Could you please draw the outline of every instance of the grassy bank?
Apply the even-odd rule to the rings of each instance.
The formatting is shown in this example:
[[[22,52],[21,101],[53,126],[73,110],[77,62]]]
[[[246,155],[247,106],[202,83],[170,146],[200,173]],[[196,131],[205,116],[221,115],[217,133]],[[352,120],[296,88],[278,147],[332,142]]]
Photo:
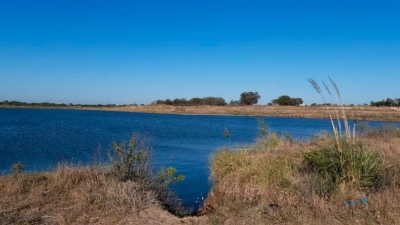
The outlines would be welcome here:
[[[313,169],[305,156],[311,152],[329,151],[335,141],[333,137],[325,136],[314,137],[310,142],[295,142],[289,136],[280,137],[273,133],[261,136],[254,145],[239,147],[243,150],[221,149],[214,154],[211,161],[211,174],[215,184],[204,203],[203,210],[204,216],[180,218],[168,212],[165,202],[156,189],[144,182],[142,178],[138,180],[126,179],[137,174],[125,173],[115,155],[116,164],[112,164],[108,167],[91,166],[85,167],[73,167],[61,164],[54,172],[31,173],[18,173],[0,177],[0,224],[320,224],[324,223],[349,224],[400,224],[400,132],[398,128],[381,128],[376,130],[364,130],[355,143],[360,144],[368,157],[361,158],[369,167],[351,167],[351,163],[344,164],[351,168],[365,168],[359,173],[347,170],[339,174],[337,182],[328,176],[321,177],[318,170]],[[357,162],[360,158],[355,159],[350,157],[347,162]],[[374,185],[365,185],[364,181],[372,180]],[[365,159],[376,162],[378,166],[368,163]],[[353,175],[342,178],[342,174]],[[379,173],[367,172],[373,169]]]
[[[148,162],[148,153],[147,146],[140,136],[135,135],[127,142],[113,144],[113,151],[109,153],[110,163],[106,165],[78,166],[60,165],[55,171],[36,173],[23,173],[23,165],[18,163],[12,166],[13,174],[0,176],[0,224],[169,224],[201,222],[198,218],[178,218],[188,213],[183,211],[179,201],[169,188],[173,183],[182,181],[184,177],[176,174],[176,170],[172,167],[160,169],[158,172],[154,172]]]
[[[288,138],[279,138],[276,134],[260,137],[255,145],[243,147],[247,150],[234,150],[222,149],[213,155],[211,163],[212,177],[215,183],[203,207],[204,211],[209,216],[209,224],[370,224],[400,224],[400,130],[396,128],[382,128],[378,130],[369,130],[348,145],[349,151],[343,144],[344,160],[341,170],[338,156],[324,155],[323,159],[313,157],[311,164],[309,159],[310,155],[323,152],[331,154],[330,148],[335,147],[335,137],[322,136],[313,138],[311,142],[303,143],[295,142]],[[330,174],[329,167],[335,169]],[[316,163],[323,166],[315,168]],[[323,164],[327,159],[329,163]]]
[[[111,175],[107,169],[96,167],[78,167],[60,166],[55,172],[9,175],[0,177],[0,224],[173,224],[201,222],[198,218],[179,218],[169,213],[163,208],[155,192],[145,188],[136,182],[132,181],[123,182]]]
[[[268,133],[268,125],[259,119],[260,136],[254,145],[241,147],[237,150],[222,149],[213,154],[211,162],[211,176],[214,182],[214,186],[206,199],[200,213],[203,217],[190,217],[178,218],[184,214],[179,208],[179,203],[169,191],[168,185],[184,180],[173,168],[162,169],[154,174],[150,168],[146,145],[136,136],[126,143],[114,143],[109,165],[84,167],[59,166],[54,172],[24,174],[20,164],[13,167],[15,174],[0,177],[0,224],[205,224],[320,224],[324,223],[349,224],[400,224],[400,129],[395,127],[368,129],[360,124],[359,130],[361,134],[357,137],[346,121],[354,119],[354,112],[347,108],[312,108],[313,115],[325,118],[330,116],[334,134],[313,137],[310,142],[296,142],[288,135],[280,137],[275,133]],[[303,107],[271,107],[275,113],[287,117],[303,115],[311,109]],[[208,114],[204,107],[184,107],[173,113]],[[265,108],[258,106],[241,108],[235,107],[225,107],[226,110],[259,110],[260,115],[265,115]],[[338,120],[344,119],[343,127],[332,118],[335,113]],[[387,115],[376,113],[377,118],[389,120]],[[293,110],[290,115],[282,113],[282,110]],[[117,108],[110,108],[106,110],[124,111]],[[229,139],[229,131],[223,134]],[[208,109],[215,113],[216,109]]]

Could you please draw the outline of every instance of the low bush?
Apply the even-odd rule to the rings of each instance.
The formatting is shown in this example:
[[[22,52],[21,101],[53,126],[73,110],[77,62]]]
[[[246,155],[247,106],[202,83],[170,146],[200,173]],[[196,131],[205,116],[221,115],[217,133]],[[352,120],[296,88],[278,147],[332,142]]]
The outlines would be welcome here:
[[[122,181],[125,181],[129,180],[145,184],[150,182],[151,172],[148,162],[149,157],[147,147],[144,142],[138,135],[134,135],[128,142],[124,142],[120,143],[114,142],[113,145],[113,152],[108,154],[111,162],[112,173]]]
[[[14,174],[20,174],[24,172],[24,167],[22,163],[18,162],[19,163],[14,164],[11,166],[11,170],[12,170]]]
[[[169,211],[177,215],[184,215],[183,209],[181,206],[181,202],[175,194],[170,190],[170,186],[177,182],[180,182],[184,180],[184,176],[176,174],[176,169],[172,167],[162,168],[156,173],[153,172],[149,164],[149,151],[147,145],[139,135],[133,135],[129,141],[120,143],[115,142],[113,145],[113,152],[108,154],[111,162],[111,173],[122,182],[131,181],[139,184],[143,189],[151,191],[155,193],[158,201],[160,201],[163,207]]]

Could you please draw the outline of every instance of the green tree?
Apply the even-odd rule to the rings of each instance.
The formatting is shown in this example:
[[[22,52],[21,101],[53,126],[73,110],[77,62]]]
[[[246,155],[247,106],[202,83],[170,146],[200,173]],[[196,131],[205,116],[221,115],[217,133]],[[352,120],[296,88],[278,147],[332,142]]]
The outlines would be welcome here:
[[[205,97],[201,98],[195,97],[188,100],[185,98],[177,98],[171,101],[170,99],[154,101],[152,104],[162,104],[178,106],[194,106],[207,105],[222,106],[227,105],[227,104],[224,98],[220,97]]]
[[[272,102],[275,104],[282,105],[290,105],[291,103],[291,98],[287,95],[283,95],[279,97],[278,98],[273,100]]]
[[[170,99],[166,99],[165,102],[166,105],[172,105],[172,101]]]
[[[297,106],[303,104],[303,100],[300,98],[291,98],[291,97],[287,95],[283,95],[279,97],[276,99],[272,100],[272,103],[275,104],[286,106]]]
[[[385,106],[387,106],[392,107],[396,105],[396,104],[395,100],[391,99],[392,98],[387,98],[385,102]]]
[[[224,98],[220,97],[206,97],[202,98],[202,104],[205,105],[209,105],[222,106],[226,105],[226,102]]]
[[[202,105],[203,103],[202,99],[200,98],[195,97],[195,98],[190,99],[189,103],[191,104],[189,105]]]
[[[240,104],[243,105],[253,105],[258,103],[258,100],[262,97],[257,93],[259,92],[242,92],[240,98]]]
[[[382,106],[395,107],[395,106],[399,107],[400,105],[400,98],[394,98],[396,99],[388,98],[385,100],[378,101],[374,102],[376,101],[371,101],[370,106],[376,106],[380,107]]]

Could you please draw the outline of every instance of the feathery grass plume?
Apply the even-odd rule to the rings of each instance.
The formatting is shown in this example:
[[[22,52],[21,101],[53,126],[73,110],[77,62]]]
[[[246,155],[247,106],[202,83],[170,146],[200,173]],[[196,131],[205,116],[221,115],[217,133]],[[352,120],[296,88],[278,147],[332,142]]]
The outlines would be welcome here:
[[[338,126],[338,133],[340,134],[342,133],[342,129],[340,121],[339,113],[336,107],[334,109],[336,115]],[[331,98],[333,104],[334,102],[335,104],[335,101],[333,97],[329,88],[325,82],[322,82],[325,87],[325,89],[328,93]]]
[[[324,98],[322,91],[317,82],[310,78],[308,79],[307,79],[311,84],[316,91]]]
[[[340,100],[341,100],[341,96],[338,88],[336,84],[330,76],[328,76],[328,77],[336,92]]]
[[[325,107],[328,112],[332,127],[336,142],[337,143],[339,152],[343,151],[342,150],[339,139],[339,134],[337,129],[334,123],[331,112],[327,106],[327,102],[325,96],[322,91],[322,90],[316,81],[310,78],[308,80],[312,86],[317,92],[321,97],[324,103]]]
[[[328,112],[332,127],[334,135],[338,153],[340,163],[340,167],[342,170],[344,166],[343,151],[342,144],[340,136],[341,135],[338,131],[337,127],[335,125],[332,117],[331,112],[327,106],[326,98],[325,97],[322,91],[322,90],[316,81],[310,78],[308,80],[314,88],[319,94],[324,102],[325,107]],[[331,93],[327,85],[323,82],[324,85],[327,90],[327,91],[331,96],[332,97]],[[337,118],[339,125],[340,123],[340,119],[337,113]],[[342,174],[341,180],[344,181],[344,176],[346,175]]]
[[[334,160],[338,160],[338,167],[334,170],[339,173],[331,173],[341,179],[340,183],[344,184],[349,182],[349,177],[358,177],[361,172],[356,175],[352,174],[354,169],[359,169],[362,167],[349,167],[348,163],[361,163],[361,165],[367,165],[371,158],[372,164],[376,163],[380,165],[378,156],[370,157],[368,152],[363,149],[361,144],[357,145],[356,140],[355,125],[351,131],[346,115],[340,92],[338,87],[331,77],[328,77],[335,91],[340,103],[338,107],[330,108],[326,107],[330,115],[331,115],[330,110],[335,110],[338,125],[336,126],[331,116],[330,117],[335,140],[335,145],[333,149],[336,151],[336,154],[329,154],[332,158],[327,159],[330,166]],[[325,97],[317,82],[312,79],[308,79],[308,80],[314,88],[320,95],[327,106]],[[322,149],[321,152],[314,152],[315,155],[309,154],[308,162],[314,161],[311,164],[315,163],[319,155],[324,153],[322,151],[331,151],[326,149]],[[326,83],[322,82],[327,92],[334,103],[334,98],[330,89]],[[369,157],[355,158],[354,158],[356,153],[365,154]],[[344,124],[344,134],[342,134],[341,123],[342,119]],[[325,168],[327,166],[323,163],[318,166]],[[374,168],[375,173],[380,168]],[[339,112],[341,108],[342,116]],[[373,177],[377,177],[374,174]]]
[[[331,83],[335,90],[340,102],[340,104],[342,111],[342,115],[345,126],[346,137],[350,139],[351,137],[351,132],[347,119],[345,112],[344,107],[340,93],[340,92],[337,85],[336,84],[330,76],[328,76],[329,79]],[[355,138],[354,136],[353,138]]]

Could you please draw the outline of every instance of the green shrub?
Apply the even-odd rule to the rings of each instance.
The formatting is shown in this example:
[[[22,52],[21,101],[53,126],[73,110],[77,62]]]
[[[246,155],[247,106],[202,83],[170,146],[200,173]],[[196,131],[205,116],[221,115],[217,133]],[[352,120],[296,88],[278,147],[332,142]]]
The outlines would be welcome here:
[[[285,132],[283,136],[283,141],[287,142],[288,143],[294,143],[294,139],[293,138],[289,132]]]
[[[151,171],[148,162],[148,151],[147,147],[138,135],[134,135],[128,142],[124,142],[120,143],[114,142],[113,145],[113,154],[109,153],[109,157],[111,162],[112,170],[115,176],[117,176],[120,180],[124,181],[131,180],[137,182],[144,183],[148,183],[151,176]]]
[[[383,164],[382,160],[379,154],[365,149],[361,143],[353,142],[349,142],[345,140],[341,140],[342,152],[338,152],[335,142],[329,145],[305,153],[304,156],[307,168],[316,173],[316,181],[320,183],[319,190],[316,190],[320,195],[329,196],[342,184],[349,185],[358,188],[378,188],[380,184],[380,180],[382,172]]]
[[[154,192],[164,208],[176,215],[183,215],[180,205],[180,201],[170,189],[170,185],[184,180],[184,176],[176,174],[176,169],[172,167],[165,168],[161,168],[159,172],[153,174],[149,162],[149,158],[148,147],[139,135],[133,135],[129,142],[115,143],[113,145],[113,152],[108,154],[111,162],[111,170],[112,174],[122,181],[128,181],[128,180],[136,182],[143,188]]]
[[[170,190],[170,186],[177,182],[184,181],[184,176],[176,174],[177,170],[173,167],[166,168],[161,168],[159,172],[152,178],[152,182],[151,186],[153,191],[155,192],[158,199],[162,204],[162,206],[172,213],[176,215],[181,216],[185,214],[183,211],[183,207],[181,206],[181,202],[177,196]]]
[[[267,122],[265,122],[262,118],[258,117],[257,120],[258,127],[260,135],[263,136],[267,135],[268,133],[269,126]]]
[[[223,134],[226,139],[229,139],[230,137],[230,133],[228,129],[228,128],[225,127]]]
[[[24,172],[24,167],[22,163],[18,162],[19,163],[14,164],[11,166],[11,170],[12,170],[14,174],[20,174]]]

